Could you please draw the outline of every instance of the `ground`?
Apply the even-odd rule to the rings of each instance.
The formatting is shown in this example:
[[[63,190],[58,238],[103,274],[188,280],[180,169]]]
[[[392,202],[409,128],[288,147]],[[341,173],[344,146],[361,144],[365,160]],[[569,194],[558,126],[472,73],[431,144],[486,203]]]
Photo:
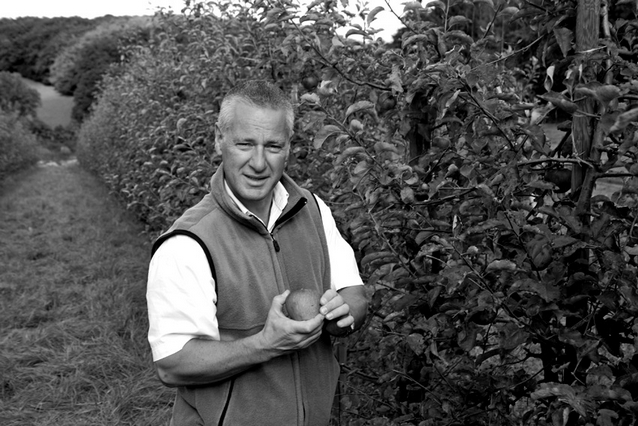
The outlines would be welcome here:
[[[50,162],[10,177],[0,188],[0,331],[0,423],[4,426],[33,425],[144,425],[167,424],[173,392],[158,381],[153,370],[146,335],[145,279],[150,247],[142,225],[127,213],[101,183],[72,160],[60,163]]]

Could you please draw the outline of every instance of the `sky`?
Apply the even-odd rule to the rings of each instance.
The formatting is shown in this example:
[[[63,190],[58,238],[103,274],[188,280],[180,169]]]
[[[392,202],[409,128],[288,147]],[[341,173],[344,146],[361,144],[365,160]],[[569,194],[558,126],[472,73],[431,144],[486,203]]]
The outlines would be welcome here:
[[[38,17],[61,17],[78,16],[90,19],[106,15],[123,16],[152,15],[158,7],[169,8],[179,14],[184,5],[184,0],[1,0],[0,13],[0,18],[13,18],[29,16]],[[383,6],[386,10],[378,14],[372,27],[384,29],[379,35],[388,41],[401,25],[396,16],[388,11],[388,2],[399,16],[403,10],[403,4],[406,0],[378,0],[368,0],[370,11],[377,6]],[[351,0],[350,4],[356,4],[358,0]]]

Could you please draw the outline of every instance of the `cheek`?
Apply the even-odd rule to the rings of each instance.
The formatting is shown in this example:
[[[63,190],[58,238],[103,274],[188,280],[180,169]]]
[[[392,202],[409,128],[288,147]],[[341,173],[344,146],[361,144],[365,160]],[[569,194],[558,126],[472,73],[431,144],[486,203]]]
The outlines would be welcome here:
[[[282,169],[285,167],[287,160],[287,156],[278,156],[270,161],[273,169]]]

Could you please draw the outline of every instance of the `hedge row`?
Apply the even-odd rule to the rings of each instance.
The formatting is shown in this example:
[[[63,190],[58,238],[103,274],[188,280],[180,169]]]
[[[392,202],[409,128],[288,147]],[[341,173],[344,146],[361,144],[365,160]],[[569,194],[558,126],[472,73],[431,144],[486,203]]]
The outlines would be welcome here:
[[[574,44],[577,4],[563,0],[537,7],[529,2],[459,1],[407,2],[400,17],[407,28],[391,47],[376,39],[371,24],[383,8],[342,9],[336,2],[315,1],[303,9],[291,0],[259,0],[241,5],[222,2],[191,3],[186,15],[166,15],[154,45],[139,48],[122,75],[107,80],[95,112],[80,131],[80,160],[98,172],[156,232],[205,194],[208,179],[219,160],[212,153],[213,130],[221,96],[240,79],[267,78],[279,83],[299,104],[289,174],[327,199],[344,234],[355,248],[372,302],[368,324],[341,347],[346,355],[334,423],[357,425],[530,425],[622,425],[635,423],[638,394],[634,344],[638,331],[636,208],[638,204],[638,185],[635,178],[638,71],[630,48],[638,41],[635,16],[602,14],[614,31],[596,50],[576,51]],[[554,108],[567,120],[563,140],[549,141],[542,124]],[[621,192],[593,196],[596,180],[611,176],[625,178]],[[584,120],[591,131],[592,151],[576,150],[588,135],[571,138],[571,130]]]

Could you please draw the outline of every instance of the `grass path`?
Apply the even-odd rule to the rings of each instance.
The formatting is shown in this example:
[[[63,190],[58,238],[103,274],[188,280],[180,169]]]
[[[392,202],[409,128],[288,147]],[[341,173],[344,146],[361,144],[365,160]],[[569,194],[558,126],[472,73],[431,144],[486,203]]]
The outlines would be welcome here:
[[[160,384],[153,373],[146,337],[147,325],[144,294],[149,245],[140,225],[113,199],[99,182],[72,161],[62,165],[48,165],[29,170],[9,179],[0,188],[0,424],[4,426],[23,425],[167,425],[173,392]]]
[[[40,95],[41,103],[36,112],[39,119],[52,128],[59,126],[68,126],[71,122],[71,118],[74,101],[73,97],[60,95],[52,86],[47,86],[41,83],[26,79],[22,79],[28,86],[38,91]]]

